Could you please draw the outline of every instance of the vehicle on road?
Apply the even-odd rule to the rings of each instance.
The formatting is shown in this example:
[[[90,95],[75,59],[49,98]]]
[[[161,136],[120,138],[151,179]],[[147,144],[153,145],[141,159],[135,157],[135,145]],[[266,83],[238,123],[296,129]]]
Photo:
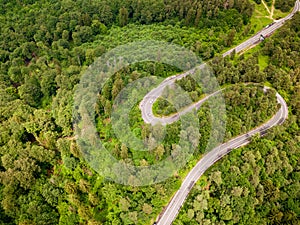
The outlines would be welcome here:
[[[261,34],[259,39],[260,41],[264,41],[265,39],[265,37]]]
[[[265,136],[263,135],[267,134],[267,130],[263,130],[265,131],[261,131],[260,134],[261,136]]]
[[[194,185],[195,181],[192,180],[189,185],[188,188],[189,190],[192,189],[193,185]]]
[[[218,160],[219,155],[218,153],[219,149],[215,149],[210,152],[212,154],[206,154],[192,169],[186,177],[182,183],[182,185],[167,206],[160,216],[158,221],[154,224],[165,225],[169,225],[173,222],[177,215],[179,210],[189,193],[192,188],[194,182],[198,180],[208,168],[212,165]],[[251,136],[255,134],[261,134],[261,136],[265,135],[270,127],[280,124],[287,118],[288,114],[288,108],[283,98],[277,93],[277,100],[280,102],[281,106],[280,118],[276,117],[268,122],[266,126],[262,126],[254,131],[253,130],[252,135],[246,134],[247,138],[241,137],[234,139],[228,143],[223,145],[221,150],[222,152],[226,151],[224,155],[227,154],[234,149],[239,147],[248,143]],[[250,47],[262,41],[263,41],[273,33],[279,28],[287,21],[289,20],[296,11],[299,11],[300,5],[299,1],[297,0],[293,12],[284,18],[277,22],[275,26],[269,29],[264,30],[260,31],[252,37],[246,41],[242,43],[236,47],[225,52],[222,56],[225,57],[231,54],[234,48],[237,53],[247,50]],[[177,76],[177,80],[190,74],[195,72],[195,69],[193,69],[188,72],[178,75]],[[267,26],[267,28],[276,23],[274,22]],[[197,104],[194,104],[194,108],[198,109]],[[168,122],[168,117],[163,118]],[[168,83],[168,86],[172,82]]]
[[[273,22],[269,24],[265,27],[265,29],[270,27],[276,23],[277,22]]]

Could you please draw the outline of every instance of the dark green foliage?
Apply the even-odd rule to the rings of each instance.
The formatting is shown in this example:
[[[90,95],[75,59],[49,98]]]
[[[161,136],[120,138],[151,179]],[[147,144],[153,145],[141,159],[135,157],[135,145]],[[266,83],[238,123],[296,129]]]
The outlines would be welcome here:
[[[278,10],[279,9],[283,12],[287,12],[294,6],[295,2],[294,0],[276,0],[275,2],[275,6]]]
[[[269,66],[264,70],[265,78],[285,96],[291,108],[288,121],[284,125],[272,129],[265,138],[254,137],[248,146],[235,150],[214,166],[200,181],[194,188],[178,217],[174,224],[202,224],[214,222],[220,224],[298,224],[300,219],[299,200],[300,187],[299,182],[299,165],[300,149],[298,137],[300,133],[299,122],[299,91],[298,87],[299,77],[299,61],[298,40],[300,33],[296,25],[300,18],[298,13],[288,26],[284,27],[266,42],[258,54],[269,56]],[[285,42],[285,50],[281,49],[281,42]],[[216,182],[216,174],[220,175],[219,180],[223,182]],[[190,217],[190,211],[194,212],[194,219]],[[218,73],[219,69],[218,65],[214,70]],[[234,100],[238,96],[234,95],[230,99]],[[243,102],[243,96],[238,100]],[[246,60],[253,60],[252,56]],[[236,107],[236,111],[242,108]],[[244,62],[238,61],[239,65]]]
[[[249,0],[185,0],[150,0],[111,1],[61,0],[42,1],[24,0],[0,1],[0,173],[0,224],[148,224],[153,223],[174,192],[178,189],[182,178],[182,171],[163,183],[147,187],[132,187],[118,185],[99,176],[82,158],[73,133],[72,122],[72,107],[74,90],[86,68],[97,58],[110,49],[129,42],[150,39],[170,42],[181,45],[193,51],[205,60],[212,58],[240,40],[254,8]],[[195,207],[187,212],[187,216],[180,217],[183,223],[191,224],[192,218],[200,221],[208,214],[228,222],[234,220],[246,223],[248,215],[254,215],[251,203],[256,204],[255,210],[261,214],[265,221],[287,224],[296,224],[299,216],[299,188],[298,126],[300,119],[299,50],[299,29],[300,19],[298,14],[292,23],[275,37],[265,42],[260,54],[269,57],[270,63],[264,71],[259,70],[258,54],[246,59],[236,59],[233,63],[230,59],[214,58],[212,67],[221,85],[249,82],[269,82],[288,99],[293,117],[283,131],[282,126],[269,135],[269,139],[257,140],[250,146],[255,155],[237,152],[237,157],[217,166],[210,177],[212,193],[205,193],[196,200],[204,204],[193,203]],[[118,142],[112,130],[109,118],[115,97],[127,84],[142,77],[153,76],[167,77],[182,72],[172,66],[151,62],[132,65],[117,73],[105,86],[95,107],[97,128],[101,139],[107,143],[107,147],[117,159],[127,160],[133,164],[145,166],[162,160],[170,155],[179,139],[180,123],[175,123],[166,127],[166,136],[162,143],[150,152],[135,152]],[[236,85],[225,93],[230,113],[226,139],[245,131],[267,120],[276,109],[274,92],[263,95],[260,87],[248,87]],[[137,104],[130,113],[130,126],[135,135],[149,140],[153,132],[159,135],[160,127],[152,128],[142,122]],[[201,140],[195,160],[203,153],[211,130],[209,108],[205,106],[198,112]],[[190,78],[177,82],[195,101],[201,98],[202,90]],[[276,0],[276,7],[288,10],[292,2]],[[244,161],[248,163],[243,167],[244,177],[234,176],[240,163]],[[224,194],[226,181],[232,181],[230,192]],[[250,36],[254,24],[248,24],[247,29]],[[243,208],[240,217],[236,217],[238,208]],[[253,189],[248,183],[258,185]],[[252,198],[255,193],[259,202]],[[266,158],[258,160],[260,154]],[[245,187],[242,191],[237,185]],[[207,195],[212,198],[206,201]],[[205,215],[200,212],[204,208]],[[217,199],[221,193],[222,199]]]

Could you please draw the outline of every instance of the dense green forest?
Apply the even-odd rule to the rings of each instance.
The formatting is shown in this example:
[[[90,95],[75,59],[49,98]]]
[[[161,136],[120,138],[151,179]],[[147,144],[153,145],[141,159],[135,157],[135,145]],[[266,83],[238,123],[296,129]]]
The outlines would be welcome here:
[[[200,124],[201,142],[193,159],[185,169],[164,182],[146,187],[122,186],[100,176],[86,163],[76,143],[72,126],[73,94],[81,76],[97,57],[119,45],[138,40],[160,40],[181,45],[193,51],[204,60],[212,59],[211,65],[221,86],[231,85],[224,95],[227,102],[228,119],[226,130],[226,139],[247,131],[269,119],[277,109],[274,90],[264,94],[261,87],[265,82],[272,86],[284,96],[290,108],[290,119],[282,126],[274,128],[270,134],[264,138],[255,140],[248,146],[232,153],[214,166],[196,186],[176,222],[180,224],[204,223],[253,224],[296,224],[299,220],[299,172],[300,74],[299,40],[300,36],[300,14],[296,15],[292,21],[248,55],[221,58],[217,55],[255,33],[257,26],[249,21],[255,9],[254,0],[175,0],[127,0],[92,0],[64,1],[52,0],[0,0],[0,158],[0,224],[70,224],[152,224],[178,187],[185,173],[204,152],[206,140],[210,131],[208,105],[197,112]],[[178,139],[180,123],[167,126],[168,134],[162,145],[150,152],[135,153],[119,142],[111,131],[110,116],[113,101],[124,86],[136,79],[152,75],[165,77],[181,72],[169,66],[150,62],[132,65],[116,73],[99,95],[96,111],[97,129],[101,139],[107,142],[113,155],[117,158],[138,165],[152,164],[172,153],[172,146]],[[132,128],[137,136],[150,140],[152,128],[142,121],[137,105],[130,115]],[[293,5],[293,1],[276,0],[275,7],[288,12]],[[185,86],[195,100],[201,98],[201,93],[188,85],[188,79],[181,81],[180,85]],[[243,86],[244,82],[260,82],[260,86]],[[196,202],[206,202],[202,208]]]
[[[275,128],[264,138],[255,137],[250,144],[231,153],[209,170],[207,174],[197,183],[175,223],[176,224],[273,224],[289,224],[294,225],[299,224],[300,216],[300,192],[299,173],[300,165],[299,124],[300,120],[299,111],[299,80],[300,70],[299,40],[300,35],[299,28],[300,16],[298,13],[291,22],[263,44],[259,50],[254,50],[254,55],[258,56],[252,64],[261,75],[262,82],[268,82],[285,96],[290,108],[290,115],[288,120],[284,125]],[[224,67],[220,71],[227,73],[223,69],[233,67],[232,63],[224,64],[224,60],[219,59],[223,62],[217,62],[220,67]],[[262,70],[259,58],[267,60],[268,66]],[[248,59],[237,59],[239,64],[253,59],[251,55]],[[239,76],[237,80],[241,79],[245,76]],[[226,78],[225,82],[233,82]]]

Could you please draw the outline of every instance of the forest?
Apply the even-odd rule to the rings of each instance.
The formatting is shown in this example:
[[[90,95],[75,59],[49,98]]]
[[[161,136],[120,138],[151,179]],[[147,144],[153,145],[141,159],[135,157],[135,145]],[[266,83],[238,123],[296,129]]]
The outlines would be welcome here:
[[[118,0],[61,0],[0,0],[0,200],[0,225],[89,224],[152,224],[179,187],[184,176],[195,163],[205,152],[205,146],[211,130],[210,124],[209,105],[204,105],[197,113],[199,120],[200,143],[193,157],[186,167],[164,182],[142,187],[123,186],[97,174],[84,159],[74,136],[72,116],[74,91],[81,77],[94,60],[119,45],[141,40],[158,40],[180,45],[192,51],[204,60],[209,60],[210,65],[221,87],[227,87],[224,93],[227,113],[226,140],[252,129],[268,120],[278,110],[274,90],[264,93],[262,86],[266,85],[272,87],[284,97],[289,107],[289,118],[282,126],[274,127],[264,138],[254,137],[250,144],[232,152],[207,171],[195,186],[174,224],[298,224],[300,219],[300,127],[300,13],[296,14],[292,20],[264,42],[244,54],[222,58],[220,54],[250,36],[267,24],[259,25],[253,24],[251,19],[261,1],[243,0],[128,0],[124,1]],[[95,119],[99,136],[105,142],[112,155],[132,165],[150,165],[162,160],[171,154],[180,134],[180,122],[166,126],[167,134],[161,145],[149,152],[136,152],[122,144],[113,133],[109,119],[114,100],[123,87],[140,78],[151,76],[169,77],[182,71],[167,65],[151,62],[131,65],[115,74],[107,83],[98,97]],[[138,137],[150,142],[152,133],[159,133],[160,127],[153,127],[143,122],[137,104],[129,115],[131,129]],[[201,87],[196,86],[189,77],[176,82],[196,101],[202,97]],[[291,0],[276,0],[275,7],[283,12],[289,12],[295,3]],[[170,105],[169,112],[158,112],[168,108],[168,102],[157,102],[157,114],[168,114],[174,111]],[[258,85],[243,85],[251,82]],[[265,0],[269,6],[272,1]]]

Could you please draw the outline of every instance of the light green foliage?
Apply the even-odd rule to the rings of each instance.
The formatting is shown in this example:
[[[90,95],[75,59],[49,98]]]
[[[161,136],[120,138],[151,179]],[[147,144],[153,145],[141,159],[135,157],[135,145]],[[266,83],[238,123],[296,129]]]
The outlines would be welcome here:
[[[221,85],[249,82],[269,83],[284,95],[291,109],[291,118],[285,126],[276,128],[263,140],[255,139],[247,149],[252,153],[237,152],[233,159],[220,163],[210,172],[204,187],[198,185],[192,195],[179,218],[181,224],[223,224],[231,223],[259,224],[263,222],[287,224],[299,220],[298,192],[299,188],[299,145],[300,96],[299,79],[299,14],[293,21],[294,25],[281,31],[273,38],[261,44],[261,52],[247,58],[223,59],[215,56],[254,32],[256,24],[249,23],[254,9],[249,0],[165,1],[128,1],[44,0],[38,1],[26,0],[22,1],[12,0],[0,2],[0,152],[0,224],[42,224],[92,224],[151,224],[180,185],[182,174],[186,173],[187,168],[162,183],[146,187],[121,186],[101,177],[85,162],[73,136],[72,119],[72,108],[74,89],[88,66],[98,57],[112,48],[130,42],[150,39],[175,43],[192,50],[204,60],[213,58],[212,67]],[[127,84],[137,79],[152,75],[166,77],[182,72],[175,67],[158,63],[146,62],[132,65],[115,74],[101,92],[95,108],[97,129],[100,137],[115,157],[136,165],[146,166],[160,161],[179,150],[176,146],[179,140],[180,122],[167,126],[165,140],[149,152],[135,152],[118,141],[112,131],[110,117],[114,99]],[[264,95],[259,87],[237,86],[225,92],[229,113],[226,139],[246,131],[268,119],[276,109],[273,91]],[[137,104],[130,113],[130,126],[136,136],[145,138],[154,147],[153,136],[161,137],[160,127],[153,128],[143,123]],[[198,113],[201,139],[194,161],[201,156],[210,133],[210,120],[209,109],[206,104]],[[202,90],[189,78],[178,82],[194,101],[202,97]],[[291,1],[277,1],[275,6],[285,11],[289,10]],[[269,65],[260,62],[266,58]]]

